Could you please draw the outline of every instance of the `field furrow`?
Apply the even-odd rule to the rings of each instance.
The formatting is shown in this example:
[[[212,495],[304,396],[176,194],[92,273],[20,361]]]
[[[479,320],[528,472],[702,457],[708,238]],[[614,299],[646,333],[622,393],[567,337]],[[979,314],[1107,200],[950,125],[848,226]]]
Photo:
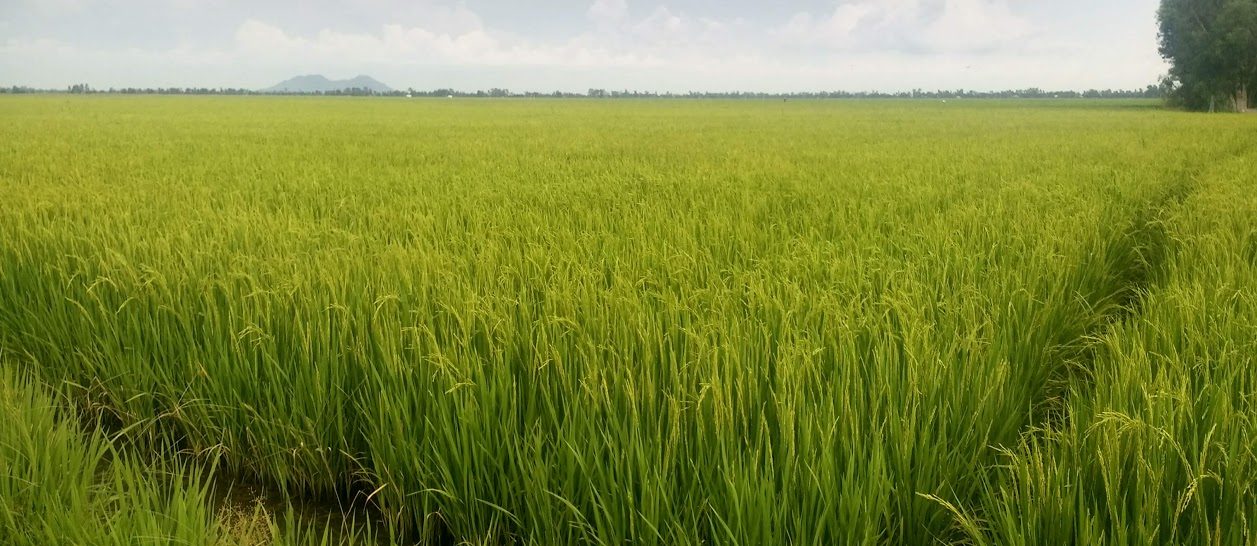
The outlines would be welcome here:
[[[1021,446],[1007,451],[1000,477],[983,500],[984,515],[965,514],[974,542],[996,544],[1090,543],[1119,544],[1247,544],[1253,542],[1257,492],[1254,488],[1253,393],[1252,361],[1257,340],[1253,299],[1254,263],[1244,252],[1253,236],[1254,201],[1249,197],[1255,156],[1251,144],[1204,170],[1195,180],[1195,190],[1161,211],[1158,222],[1165,249],[1153,271],[1157,282],[1144,288],[1139,312],[1123,317],[1098,337],[1092,373],[1070,385],[1069,421],[1060,428],[1029,436]]]

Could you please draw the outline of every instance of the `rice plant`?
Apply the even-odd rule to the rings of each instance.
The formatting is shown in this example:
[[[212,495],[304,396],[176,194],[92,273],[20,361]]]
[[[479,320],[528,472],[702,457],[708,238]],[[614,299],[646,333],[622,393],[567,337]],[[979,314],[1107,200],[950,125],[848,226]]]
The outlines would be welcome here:
[[[1151,542],[1244,543],[1253,503],[1244,424],[1253,418],[1240,363],[1190,384],[1209,350],[1241,358],[1253,336],[1239,319],[1174,335],[1178,270],[1196,280],[1197,304],[1244,301],[1213,269],[1252,267],[1252,233],[1238,204],[1250,179],[1253,120],[1166,112],[1135,103],[984,102],[412,101],[254,98],[20,97],[0,100],[0,291],[0,344],[20,369],[65,394],[69,406],[137,449],[215,465],[209,478],[246,477],[289,499],[331,503],[408,543],[543,544],[723,544],[1144,543]],[[1233,223],[1202,225],[1201,216],[1227,209]],[[1230,246],[1195,241],[1207,226]],[[1184,405],[1207,395],[1210,409]]]

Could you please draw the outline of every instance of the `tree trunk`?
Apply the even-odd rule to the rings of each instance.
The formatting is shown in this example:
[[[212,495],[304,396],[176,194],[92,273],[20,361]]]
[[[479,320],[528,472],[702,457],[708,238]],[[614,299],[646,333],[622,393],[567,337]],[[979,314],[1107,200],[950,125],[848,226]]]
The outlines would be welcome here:
[[[1235,105],[1236,111],[1242,113],[1247,112],[1249,101],[1247,85],[1240,85],[1235,95]]]

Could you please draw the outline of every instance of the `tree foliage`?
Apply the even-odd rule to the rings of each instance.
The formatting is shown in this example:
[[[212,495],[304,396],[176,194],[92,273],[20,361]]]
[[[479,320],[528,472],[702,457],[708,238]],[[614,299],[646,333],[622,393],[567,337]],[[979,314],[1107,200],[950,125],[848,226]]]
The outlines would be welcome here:
[[[1211,109],[1228,106],[1243,110],[1252,99],[1249,89],[1257,89],[1257,0],[1162,0],[1158,13],[1161,55],[1171,63],[1170,80],[1173,100],[1183,106],[1194,109]]]

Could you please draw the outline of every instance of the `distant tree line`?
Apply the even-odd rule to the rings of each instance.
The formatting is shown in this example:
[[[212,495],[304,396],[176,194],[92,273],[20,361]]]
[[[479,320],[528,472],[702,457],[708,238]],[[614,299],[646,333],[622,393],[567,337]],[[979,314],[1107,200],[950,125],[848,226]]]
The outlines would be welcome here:
[[[0,94],[38,93],[192,95],[295,95],[318,96],[445,97],[470,98],[574,98],[629,99],[664,98],[687,99],[980,99],[1078,99],[1083,98],[1102,99],[1161,98],[1173,89],[1172,82],[1167,81],[1160,85],[1150,85],[1143,89],[1131,90],[1113,89],[1077,91],[1071,90],[1046,90],[1035,88],[996,91],[954,90],[915,90],[894,92],[866,91],[823,91],[778,93],[735,91],[716,92],[696,91],[682,93],[624,90],[590,89],[585,93],[559,91],[547,92],[514,92],[505,88],[471,91],[442,88],[427,91],[411,89],[382,92],[364,88],[312,92],[262,91],[239,88],[134,87],[98,89],[86,84],[75,84],[63,89],[40,89],[23,86],[0,87]]]
[[[994,91],[980,91],[960,89],[952,90],[930,90],[916,89],[909,91],[890,92],[870,91],[853,92],[845,91],[827,91],[776,93],[731,91],[727,92],[690,92],[682,94],[627,91],[610,91],[602,89],[591,89],[583,96],[591,98],[637,98],[644,97],[760,99],[993,99],[1030,98],[1034,99],[1073,98],[1161,98],[1164,90],[1158,85],[1150,85],[1143,89],[1135,90],[1093,89],[1084,91],[1064,90],[1053,91],[1034,88]]]

